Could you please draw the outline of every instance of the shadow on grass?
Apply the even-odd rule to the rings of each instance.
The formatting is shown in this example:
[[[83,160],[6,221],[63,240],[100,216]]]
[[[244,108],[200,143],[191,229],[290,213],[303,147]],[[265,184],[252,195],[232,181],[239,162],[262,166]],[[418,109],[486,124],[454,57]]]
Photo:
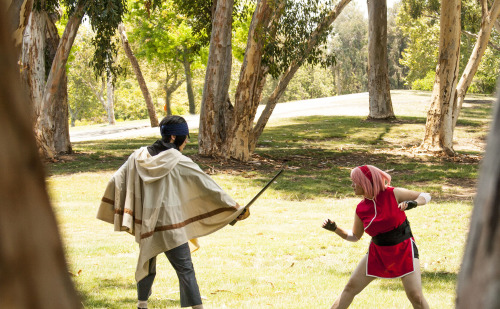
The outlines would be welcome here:
[[[457,274],[444,271],[423,271],[422,275],[421,275],[423,287],[427,290],[436,290],[443,289],[443,286],[455,286],[457,279]],[[381,279],[379,286],[380,290],[393,290],[404,291],[404,288],[402,284],[400,279]]]
[[[136,308],[137,304],[137,297],[116,297],[112,299],[103,298],[107,295],[116,295],[118,291],[123,291],[128,290],[134,295],[136,295],[136,285],[131,283],[126,284],[119,280],[106,279],[99,281],[98,292],[94,291],[88,291],[81,288],[79,290],[81,300],[85,308],[102,308],[113,309],[132,308]],[[165,308],[168,307],[180,307],[180,300],[167,299],[161,295],[152,295],[151,299],[154,303],[155,307]]]
[[[405,149],[417,146],[422,136],[426,117],[401,117],[395,122],[366,121],[364,117],[332,116],[295,117],[286,121],[284,125],[269,125],[260,138],[254,154],[250,162],[243,162],[202,157],[197,155],[198,147],[196,142],[191,142],[186,148],[184,154],[190,157],[206,171],[210,173],[229,173],[238,181],[245,182],[249,189],[259,188],[266,183],[273,171],[285,167],[286,171],[272,189],[282,192],[282,198],[297,200],[315,197],[336,197],[353,196],[349,177],[351,169],[359,165],[370,164],[389,171],[393,178],[392,185],[413,188],[423,188],[432,193],[441,193],[450,178],[454,180],[450,187],[460,189],[462,185],[459,180],[464,180],[463,186],[468,186],[477,179],[478,162],[457,162],[438,156],[417,156],[409,154]],[[61,157],[61,161],[49,164],[50,175],[61,175],[85,172],[112,172],[119,168],[135,149],[152,144],[156,137],[116,140],[104,140],[74,143],[75,154]],[[483,134],[482,122],[478,120],[465,120],[464,125],[470,126],[470,130]],[[478,109],[483,113],[490,109],[490,105],[480,103]],[[191,134],[191,141],[197,141],[197,134]],[[464,108],[464,114],[470,113],[471,108]]]

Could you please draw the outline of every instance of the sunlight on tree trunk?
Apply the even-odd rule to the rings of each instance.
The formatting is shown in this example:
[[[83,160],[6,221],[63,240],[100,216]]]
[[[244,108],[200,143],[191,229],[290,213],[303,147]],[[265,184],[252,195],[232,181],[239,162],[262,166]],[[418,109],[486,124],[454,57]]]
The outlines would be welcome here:
[[[387,37],[387,0],[368,0],[369,29],[368,52],[368,78],[369,100],[369,119],[394,119],[395,117],[392,105],[388,72]]]
[[[456,309],[478,308],[485,309],[496,309],[500,303],[500,192],[500,82],[497,88],[497,99],[492,126],[488,136],[485,155],[480,169],[478,185],[471,218],[470,228],[462,264],[458,279],[457,290]]]
[[[51,208],[45,184],[45,172],[38,153],[36,142],[33,135],[31,106],[29,100],[22,90],[16,56],[10,34],[7,30],[4,6],[0,6],[0,80],[0,130],[4,133],[0,135],[0,193],[0,286],[0,308],[32,309],[67,308],[81,308],[82,306],[69,275],[55,217]]]
[[[453,144],[453,119],[454,111],[457,107],[456,102],[457,93],[456,88],[458,79],[460,47],[460,34],[461,30],[460,23],[461,0],[443,1],[441,5],[440,36],[439,57],[433,91],[431,98],[431,105],[428,112],[423,142],[420,147],[424,150],[429,151],[443,151],[449,155],[454,155]]]
[[[145,81],[141,70],[138,62],[130,47],[126,33],[125,27],[122,22],[117,29],[119,33],[125,53],[130,62],[135,74],[146,104],[150,121],[151,127],[158,127],[159,123],[154,106],[153,102]]]

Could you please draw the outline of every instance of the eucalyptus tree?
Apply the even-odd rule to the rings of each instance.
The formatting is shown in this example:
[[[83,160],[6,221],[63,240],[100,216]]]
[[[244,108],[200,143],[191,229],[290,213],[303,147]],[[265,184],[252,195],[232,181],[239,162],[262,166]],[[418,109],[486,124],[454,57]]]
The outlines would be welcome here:
[[[199,18],[201,29],[209,29],[206,16],[211,13],[210,32],[210,46],[200,118],[199,153],[205,155],[248,160],[255,149],[258,139],[266,125],[276,104],[299,67],[305,63],[330,66],[334,59],[324,53],[324,45],[333,22],[351,0],[342,0],[335,4],[330,1],[257,1],[246,6],[242,3],[229,0],[220,0],[216,2],[198,1],[206,14]],[[228,91],[231,78],[233,17],[238,15],[240,8],[253,10],[253,16],[249,27],[247,43],[234,98],[230,98]],[[262,99],[262,91],[268,75],[278,80],[274,89],[267,98]],[[261,102],[265,102],[264,110],[255,124],[254,122],[258,106]]]
[[[390,92],[390,85],[388,71],[387,42],[387,0],[367,0],[368,8],[369,33],[368,48],[368,81],[369,103],[369,119],[395,119]]]
[[[111,62],[116,47],[112,39],[125,11],[123,0],[98,1],[72,0],[63,1],[64,7],[56,0],[25,0],[21,2],[15,0],[11,3],[22,4],[9,7],[10,18],[18,22],[18,26],[9,27],[14,30],[13,35],[17,40],[19,36],[24,38],[29,65],[28,75],[25,80],[37,82],[30,85],[31,98],[38,114],[35,120],[35,126],[37,141],[41,151],[46,157],[53,157],[59,152],[67,152],[72,150],[69,141],[67,107],[61,99],[61,88],[66,86],[66,66],[68,57],[79,27],[85,15],[89,17],[89,21],[96,34],[93,43],[96,49],[92,62],[98,76],[105,72],[112,74],[116,73],[116,68],[105,69],[111,65]],[[46,29],[51,27],[54,22],[53,16],[63,9],[68,17],[64,31],[60,39],[56,37],[59,42],[53,58],[46,58],[44,52],[47,45]],[[63,134],[56,136],[55,132],[66,122]],[[30,35],[26,36],[26,28],[30,28]],[[65,145],[61,150],[57,144]],[[17,17],[22,15],[25,19]]]
[[[2,231],[0,235],[0,308],[15,308],[22,309],[35,308],[42,309],[57,308],[66,309],[83,307],[70,276],[55,216],[51,207],[45,180],[45,172],[42,161],[39,156],[32,128],[29,98],[21,86],[16,54],[13,48],[12,33],[7,31],[7,17],[3,3],[0,7],[0,73],[0,132],[0,171],[0,226]]]
[[[198,38],[193,32],[192,28],[186,17],[178,13],[173,1],[161,1],[151,10],[142,3],[134,2],[131,6],[129,20],[131,24],[130,39],[133,42],[141,46],[140,51],[136,52],[138,57],[145,57],[150,61],[154,61],[162,66],[168,65],[171,77],[175,76],[178,78],[172,78],[170,84],[166,84],[165,88],[171,89],[173,85],[177,85],[174,90],[177,89],[184,81],[186,84],[186,88],[189,104],[189,112],[193,115],[196,111],[192,80],[193,70],[192,66],[198,66],[200,62],[200,57],[203,52],[202,46]],[[184,70],[184,78],[177,76],[177,68],[179,64]]]
[[[436,0],[403,1],[404,10],[412,17],[419,17],[425,13],[429,16],[436,15],[440,12],[440,52],[430,109],[428,113],[424,136],[421,148],[425,150],[436,151],[443,151],[449,155],[453,155],[453,134],[465,96],[480,65],[483,56],[490,42],[491,32],[500,14],[500,0],[493,1],[481,0],[478,7],[477,1],[459,1],[458,16],[450,17],[450,7],[444,11],[441,6],[448,5],[448,1],[441,3]],[[468,62],[465,54],[461,54],[460,35],[466,32],[469,37],[471,31],[478,31]],[[459,81],[459,67],[455,60],[459,61],[461,57],[465,65]],[[441,54],[443,46],[446,42],[451,44],[444,50],[448,55]],[[447,77],[448,83],[438,74],[445,74],[445,70],[448,70]],[[448,24],[442,25],[444,17]],[[452,6],[455,15],[457,8]],[[444,32],[443,27],[449,29]],[[458,31],[458,38],[456,38],[456,31]],[[462,2],[465,8],[461,7]]]
[[[118,30],[122,43],[123,48],[125,53],[131,64],[133,70],[135,74],[146,104],[148,110],[148,114],[150,118],[151,127],[158,127],[159,124],[154,105],[149,91],[143,75],[142,71],[136,58],[130,46],[126,32],[125,27],[122,22],[119,26]]]

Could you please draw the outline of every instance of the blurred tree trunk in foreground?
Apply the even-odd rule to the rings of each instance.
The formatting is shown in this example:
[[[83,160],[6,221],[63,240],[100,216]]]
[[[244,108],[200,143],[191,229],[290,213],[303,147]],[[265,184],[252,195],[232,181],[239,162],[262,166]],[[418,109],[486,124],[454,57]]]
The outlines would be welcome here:
[[[44,169],[38,151],[33,131],[31,110],[28,96],[21,91],[21,82],[12,40],[6,24],[5,6],[0,5],[0,73],[0,132],[0,204],[0,308],[32,309],[67,308],[78,308],[82,307],[69,275],[57,226],[46,189]]]
[[[500,82],[497,88],[497,99],[494,116],[494,120],[488,138],[486,152],[480,171],[477,193],[471,218],[471,224],[461,270],[458,278],[456,308],[461,309],[475,308],[488,309],[498,308],[500,300],[500,180]]]

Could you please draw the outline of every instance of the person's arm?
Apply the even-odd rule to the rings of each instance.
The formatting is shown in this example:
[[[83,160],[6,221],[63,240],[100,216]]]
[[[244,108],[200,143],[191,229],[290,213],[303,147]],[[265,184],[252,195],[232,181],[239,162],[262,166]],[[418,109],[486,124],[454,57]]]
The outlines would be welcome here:
[[[409,210],[418,206],[424,205],[431,201],[431,197],[429,193],[427,193],[414,191],[402,188],[394,188],[394,194],[398,203],[398,206],[402,211]]]
[[[330,220],[331,219],[326,219],[323,223],[322,227],[329,230],[334,232],[342,238],[348,241],[355,242],[359,240],[362,236],[364,232],[363,224],[360,218],[355,214],[354,222],[352,230],[345,229],[337,226],[335,222]]]

